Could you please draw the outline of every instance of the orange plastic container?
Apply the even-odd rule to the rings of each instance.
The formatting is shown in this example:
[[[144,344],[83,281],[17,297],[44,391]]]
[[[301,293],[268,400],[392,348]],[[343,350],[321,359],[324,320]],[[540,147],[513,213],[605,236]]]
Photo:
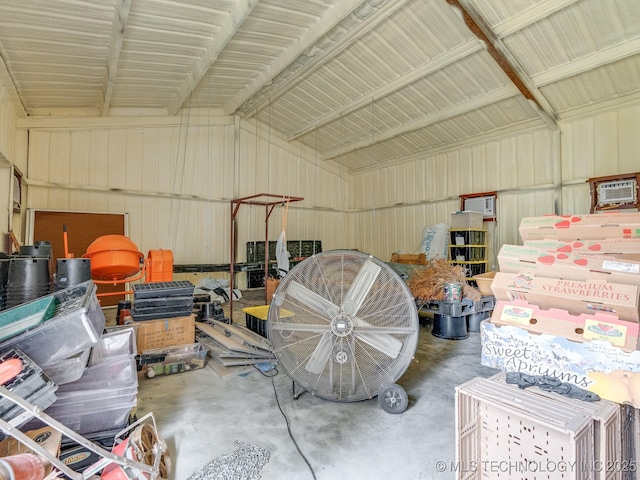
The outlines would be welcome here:
[[[159,250],[150,250],[145,262],[146,268],[146,282],[168,282],[173,280],[173,255],[171,250],[157,249]]]
[[[136,274],[140,271],[141,261],[144,257],[137,247],[134,242],[127,237],[122,235],[106,235],[97,238],[94,242],[91,243],[83,257],[91,259],[91,270],[92,278],[96,280],[122,280]]]

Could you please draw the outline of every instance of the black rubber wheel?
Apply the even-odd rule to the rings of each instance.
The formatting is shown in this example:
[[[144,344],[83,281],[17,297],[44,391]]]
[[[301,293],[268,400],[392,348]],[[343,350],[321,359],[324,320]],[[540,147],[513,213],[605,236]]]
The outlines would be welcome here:
[[[378,403],[385,412],[392,414],[399,414],[404,412],[408,405],[408,396],[405,390],[399,384],[392,384],[384,387],[378,394]]]

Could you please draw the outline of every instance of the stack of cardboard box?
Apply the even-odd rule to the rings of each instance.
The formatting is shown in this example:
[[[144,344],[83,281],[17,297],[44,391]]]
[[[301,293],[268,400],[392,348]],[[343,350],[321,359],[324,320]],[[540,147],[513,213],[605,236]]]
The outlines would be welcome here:
[[[583,215],[530,217],[522,220],[519,231],[524,245],[503,245],[498,256],[499,270],[490,286],[498,302],[490,319],[482,324],[482,364],[491,367],[537,375],[549,375],[599,394],[601,398],[640,407],[640,353],[638,343],[640,322],[640,212]]]

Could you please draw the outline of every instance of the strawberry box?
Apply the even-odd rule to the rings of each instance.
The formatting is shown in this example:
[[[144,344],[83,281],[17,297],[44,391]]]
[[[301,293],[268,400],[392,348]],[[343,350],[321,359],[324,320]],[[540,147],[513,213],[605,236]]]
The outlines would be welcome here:
[[[507,372],[520,372],[536,376],[547,375],[596,393],[602,398],[622,404],[628,404],[640,409],[640,349],[628,352],[606,340],[595,339],[584,339],[575,341],[562,335],[529,331],[527,325],[508,324],[499,320],[501,310],[494,310],[494,316],[480,323],[481,345],[481,365]]]
[[[620,320],[618,316],[609,313],[597,312],[589,314],[572,314],[566,310],[556,308],[544,309],[534,304],[521,300],[515,300],[510,302],[498,301],[495,306],[491,318],[492,323],[496,325],[515,325],[523,328],[532,333],[560,336],[572,341],[581,343],[593,340],[600,340],[608,342],[626,352],[632,352],[638,349],[638,336],[640,329],[640,323]]]
[[[640,238],[623,239],[617,238],[615,239],[593,240],[578,240],[566,241],[554,239],[526,240],[524,245],[561,253],[568,253],[588,255],[601,255],[634,261],[640,261]]]
[[[496,300],[503,301],[523,300],[543,308],[561,308],[575,314],[600,312],[614,314],[622,320],[640,322],[640,286],[614,283],[601,279],[589,279],[582,281],[543,277],[525,273],[512,273],[498,272],[493,279],[491,289]]]
[[[635,285],[640,286],[640,262],[613,258],[601,255],[583,255],[560,252],[551,252],[547,250],[534,247],[504,244],[500,250],[498,256],[499,270],[506,273],[526,273],[549,278],[558,278],[581,281],[594,280],[604,280],[615,283]]]
[[[578,240],[586,240],[620,238],[640,238],[640,212],[626,213],[612,212],[612,213],[577,215],[550,215],[538,217],[526,217],[522,219],[519,228],[519,232],[523,241],[538,239]]]

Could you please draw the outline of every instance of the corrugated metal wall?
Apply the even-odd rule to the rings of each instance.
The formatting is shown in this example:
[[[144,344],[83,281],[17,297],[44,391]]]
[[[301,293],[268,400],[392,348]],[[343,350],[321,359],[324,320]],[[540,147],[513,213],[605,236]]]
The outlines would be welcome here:
[[[16,118],[16,113],[15,108],[11,102],[7,90],[0,85],[0,155],[4,156],[7,160],[13,162],[14,154],[14,149]]]
[[[214,119],[201,118],[162,126],[135,127],[55,128],[32,128],[29,137],[29,208],[38,209],[125,213],[129,215],[128,234],[143,252],[156,248],[172,249],[176,264],[217,264],[229,262],[230,199],[262,193],[302,196],[306,199],[289,207],[286,236],[291,239],[323,239],[325,249],[342,247],[352,235],[343,225],[347,202],[340,199],[350,191],[346,180],[326,166],[302,158],[305,152],[270,136],[267,126],[235,123],[233,117],[218,117]],[[238,261],[245,260],[245,241],[265,239],[265,207],[242,206],[238,219]],[[282,211],[279,206],[271,215],[269,239],[276,240],[282,229]]]
[[[258,124],[219,116],[210,124],[205,120],[146,127],[35,128],[30,130],[28,179],[30,184],[27,202],[29,208],[129,213],[129,234],[143,251],[154,248],[172,248],[177,263],[227,263],[229,259],[229,199],[264,193],[300,196],[306,200],[289,205],[286,237],[298,240],[322,239],[324,249],[356,248],[388,261],[394,251],[414,252],[419,245],[423,227],[449,222],[451,212],[459,209],[459,195],[498,190],[498,222],[489,224],[492,258],[503,243],[521,243],[517,228],[522,217],[552,213],[587,213],[589,206],[588,177],[638,171],[640,103],[561,120],[559,132],[540,129],[479,141],[391,167],[351,175],[318,159],[311,147],[287,143],[273,135],[263,117]],[[244,261],[247,241],[264,240],[265,207],[242,206],[238,219],[238,261]],[[276,240],[282,228],[282,209],[278,206],[270,217],[269,240]]]
[[[423,228],[440,223],[450,224],[450,213],[460,209],[459,195],[492,191],[498,191],[498,220],[496,224],[484,223],[490,233],[491,244],[513,243],[519,240],[517,228],[520,217],[554,212],[555,188],[559,185],[559,151],[558,134],[547,130],[537,130],[465,146],[392,167],[360,174],[356,179],[359,245],[361,249],[386,260],[396,251],[414,252],[420,245]]]
[[[13,191],[12,187],[13,177],[13,167],[16,163],[15,143],[16,133],[16,113],[14,105],[11,103],[7,89],[0,85],[0,204],[0,235],[2,239],[0,242],[0,252],[7,252],[11,250],[8,239],[8,235],[9,231],[13,231],[19,236],[21,231],[20,225],[13,225]]]
[[[413,252],[420,246],[422,228],[440,223],[449,223],[451,212],[460,209],[459,195],[491,191],[498,191],[498,222],[485,224],[491,238],[490,259],[495,265],[495,255],[502,244],[520,244],[518,225],[523,217],[553,213],[572,214],[589,213],[590,195],[587,178],[640,171],[640,135],[637,127],[640,123],[640,102],[560,120],[558,132],[542,129],[471,144],[389,168],[370,171],[356,175],[357,247],[387,261],[394,251]]]
[[[586,180],[593,177],[640,172],[640,100],[628,105],[579,117],[562,122],[562,168],[564,185],[562,199],[562,205],[564,213],[588,213],[590,205],[590,197],[589,186]]]

